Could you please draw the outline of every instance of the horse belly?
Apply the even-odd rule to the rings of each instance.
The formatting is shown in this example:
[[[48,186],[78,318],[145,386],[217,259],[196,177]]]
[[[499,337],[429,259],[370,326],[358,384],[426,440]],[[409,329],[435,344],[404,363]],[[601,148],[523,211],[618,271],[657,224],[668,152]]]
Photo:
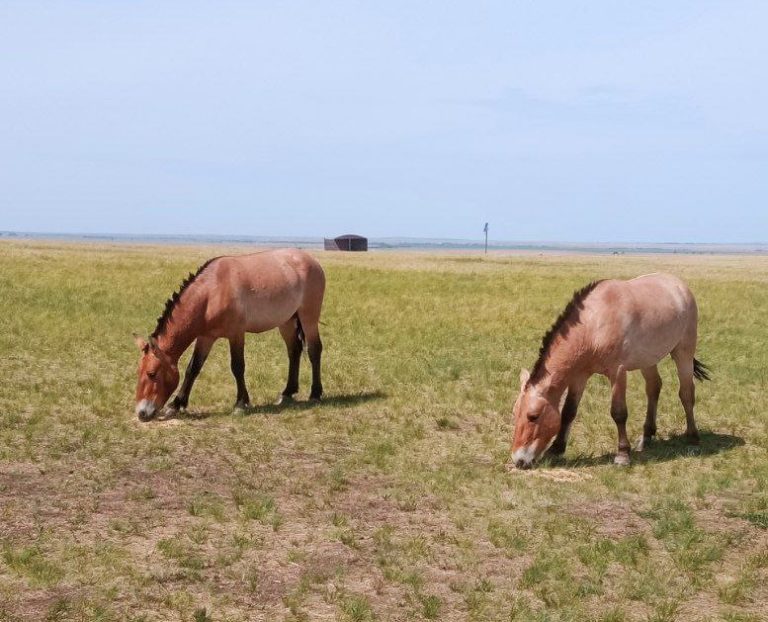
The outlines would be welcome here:
[[[672,349],[672,347],[668,348],[640,351],[635,351],[623,358],[621,365],[628,371],[631,371],[651,367],[659,363]]]
[[[677,318],[662,322],[650,322],[640,323],[629,328],[625,335],[622,351],[621,363],[628,371],[650,367],[655,365],[676,347],[682,336],[682,327]]]
[[[257,292],[250,292],[244,297],[243,306],[243,313],[245,320],[245,331],[252,333],[264,332],[280,326],[289,320],[296,312],[300,305],[301,299],[300,291],[290,291],[272,292],[264,295]]]

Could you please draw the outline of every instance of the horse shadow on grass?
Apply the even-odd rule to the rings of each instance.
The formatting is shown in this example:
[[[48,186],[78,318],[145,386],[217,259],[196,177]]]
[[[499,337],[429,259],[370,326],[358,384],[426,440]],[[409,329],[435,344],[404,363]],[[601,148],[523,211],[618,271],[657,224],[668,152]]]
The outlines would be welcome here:
[[[379,391],[333,395],[324,396],[322,400],[318,401],[314,400],[296,400],[294,399],[280,405],[272,404],[265,404],[250,407],[245,414],[249,415],[254,414],[277,414],[288,411],[300,411],[317,408],[339,408],[352,407],[372,401],[386,398],[386,393]]]
[[[726,452],[738,447],[745,445],[744,439],[738,436],[708,431],[700,431],[700,445],[690,445],[685,434],[674,435],[663,439],[655,439],[646,445],[642,451],[631,451],[632,464],[640,464],[661,463],[685,457],[707,457]],[[546,457],[542,462],[542,466],[573,468],[592,467],[607,464],[612,464],[616,453],[611,452],[600,455],[579,455],[571,457]]]
[[[301,411],[318,408],[343,408],[352,407],[372,401],[383,399],[387,397],[386,393],[379,391],[332,395],[325,396],[321,401],[311,400],[300,400],[292,399],[279,404],[270,403],[252,406],[245,410],[236,410],[230,409],[209,411],[201,410],[184,411],[162,418],[162,420],[174,419],[185,420],[200,420],[215,417],[265,415]]]

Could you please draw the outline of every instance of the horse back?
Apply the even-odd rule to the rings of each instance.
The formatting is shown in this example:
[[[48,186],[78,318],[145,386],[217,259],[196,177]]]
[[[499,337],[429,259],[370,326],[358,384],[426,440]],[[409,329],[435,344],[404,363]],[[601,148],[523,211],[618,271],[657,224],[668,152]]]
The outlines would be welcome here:
[[[246,255],[221,257],[211,267],[206,318],[214,331],[222,336],[226,333],[263,332],[284,324],[300,309],[306,306],[316,306],[319,312],[324,292],[325,278],[320,264],[309,254],[298,249],[281,249]]]
[[[610,280],[603,282],[587,300],[586,327],[592,334],[591,340],[603,357],[630,370],[653,366],[681,343],[696,342],[697,309],[695,299],[685,283],[673,275],[658,273],[635,278],[628,281]]]

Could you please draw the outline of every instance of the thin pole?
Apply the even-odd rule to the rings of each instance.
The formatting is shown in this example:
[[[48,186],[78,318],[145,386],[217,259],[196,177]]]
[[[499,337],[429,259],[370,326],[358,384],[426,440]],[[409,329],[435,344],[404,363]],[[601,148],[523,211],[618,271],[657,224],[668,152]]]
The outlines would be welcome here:
[[[487,256],[488,244],[488,223],[485,223],[484,229],[485,237],[485,253]]]

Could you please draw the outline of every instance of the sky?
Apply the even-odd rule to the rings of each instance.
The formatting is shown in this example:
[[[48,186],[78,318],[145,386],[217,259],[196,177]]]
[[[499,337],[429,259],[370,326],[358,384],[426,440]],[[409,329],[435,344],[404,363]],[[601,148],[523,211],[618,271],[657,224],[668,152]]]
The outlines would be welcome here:
[[[351,232],[376,237],[482,238],[483,223],[489,222],[491,240],[599,242],[766,242],[768,236],[768,3],[762,0],[628,2],[543,0],[259,2],[0,0],[0,230],[79,233],[328,236]]]

